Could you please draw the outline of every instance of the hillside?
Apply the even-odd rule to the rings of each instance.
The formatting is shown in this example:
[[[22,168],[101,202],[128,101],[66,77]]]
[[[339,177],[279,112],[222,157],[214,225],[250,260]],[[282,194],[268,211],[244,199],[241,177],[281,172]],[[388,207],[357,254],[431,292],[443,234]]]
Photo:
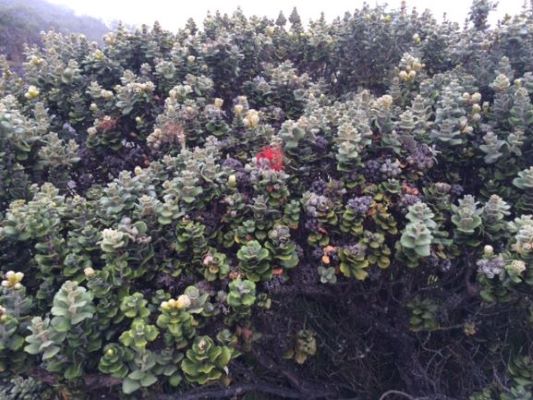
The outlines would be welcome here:
[[[91,40],[99,40],[108,29],[105,24],[95,18],[75,15],[72,10],[40,0],[0,0],[0,52],[6,55],[8,60],[17,65],[23,60],[24,43],[35,44],[40,43],[40,32],[52,30],[63,33],[83,33]]]

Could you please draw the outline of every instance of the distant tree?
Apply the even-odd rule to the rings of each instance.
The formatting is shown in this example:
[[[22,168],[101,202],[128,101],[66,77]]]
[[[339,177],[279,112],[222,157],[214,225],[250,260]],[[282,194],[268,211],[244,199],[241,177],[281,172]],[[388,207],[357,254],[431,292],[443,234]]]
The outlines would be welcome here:
[[[109,29],[103,22],[95,18],[86,16],[76,16],[72,10],[43,0],[0,0],[0,53],[5,54],[10,64],[17,65],[24,60],[24,44],[41,45],[41,32],[51,30],[62,33],[82,33],[90,40],[99,41]]]

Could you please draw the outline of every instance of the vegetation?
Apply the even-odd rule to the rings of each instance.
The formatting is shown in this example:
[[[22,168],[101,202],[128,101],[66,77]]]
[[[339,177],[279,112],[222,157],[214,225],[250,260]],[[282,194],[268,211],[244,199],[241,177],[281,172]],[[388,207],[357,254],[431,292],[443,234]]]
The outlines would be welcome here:
[[[9,399],[174,398],[332,398],[389,399],[400,393],[410,398],[493,400],[533,399],[533,118],[533,15],[530,9],[488,28],[489,0],[475,0],[466,26],[447,21],[438,22],[427,12],[365,7],[328,23],[323,17],[304,28],[296,10],[286,19],[248,18],[241,14],[208,16],[201,31],[192,20],[174,35],[156,25],[130,32],[121,27],[105,36],[102,47],[79,35],[44,34],[42,46],[29,49],[22,77],[11,70],[5,58],[0,64],[0,343],[0,397]]]
[[[24,60],[24,50],[26,44],[35,45],[42,45],[40,32],[52,30],[65,34],[74,33],[81,33],[86,35],[89,40],[99,41],[108,29],[102,22],[94,18],[83,16],[77,16],[70,10],[43,0],[0,0],[0,53],[5,54],[7,58],[12,64],[14,68],[20,65]]]

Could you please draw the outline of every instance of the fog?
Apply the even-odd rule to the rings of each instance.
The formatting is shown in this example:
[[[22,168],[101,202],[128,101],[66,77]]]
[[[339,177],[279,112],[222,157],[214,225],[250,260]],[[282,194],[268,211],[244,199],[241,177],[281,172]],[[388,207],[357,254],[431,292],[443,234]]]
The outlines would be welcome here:
[[[208,11],[213,11],[219,10],[224,13],[230,13],[240,6],[246,15],[254,15],[276,17],[281,9],[287,16],[295,5],[303,20],[316,19],[323,10],[328,19],[343,15],[345,11],[350,11],[360,7],[365,3],[361,0],[350,1],[342,0],[332,0],[325,2],[297,0],[280,0],[258,1],[230,0],[217,1],[213,0],[179,1],[157,0],[90,0],[52,0],[53,3],[65,5],[71,8],[77,13],[101,18],[108,23],[119,20],[132,25],[151,24],[157,19],[166,29],[175,30],[182,26],[189,17],[194,18],[196,22],[201,22]],[[467,0],[450,0],[446,1],[424,0],[408,0],[407,4],[408,8],[416,7],[420,11],[430,9],[436,17],[441,17],[445,12],[448,19],[463,22],[467,15],[471,2]],[[492,15],[491,22],[495,22],[506,14],[516,14],[524,4],[524,0],[505,0],[500,2],[497,11]],[[398,8],[402,0],[391,0],[387,1],[367,2],[371,4],[388,4],[390,8]]]

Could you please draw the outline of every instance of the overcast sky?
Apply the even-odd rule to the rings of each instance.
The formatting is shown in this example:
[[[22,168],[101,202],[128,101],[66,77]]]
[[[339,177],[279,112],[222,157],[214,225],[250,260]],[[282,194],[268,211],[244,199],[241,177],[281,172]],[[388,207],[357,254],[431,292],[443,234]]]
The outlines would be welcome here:
[[[125,23],[139,25],[144,23],[151,24],[157,19],[166,29],[175,30],[182,26],[189,17],[194,18],[196,22],[201,22],[208,11],[214,11],[219,10],[225,13],[232,13],[239,5],[246,15],[256,15],[274,17],[282,10],[287,16],[295,5],[304,20],[316,19],[323,10],[328,19],[338,16],[359,7],[363,4],[363,0],[330,0],[326,1],[304,0],[188,0],[50,0],[54,3],[62,4],[74,9],[77,13],[97,17],[108,23],[115,20],[120,20]],[[420,11],[430,8],[435,16],[440,18],[446,12],[449,19],[463,22],[468,12],[471,0],[407,0],[408,8],[415,6]],[[501,0],[497,12],[492,21],[506,14],[516,14],[524,4],[524,0]],[[369,0],[369,4],[386,3],[392,8],[398,8],[402,0],[377,1]]]

